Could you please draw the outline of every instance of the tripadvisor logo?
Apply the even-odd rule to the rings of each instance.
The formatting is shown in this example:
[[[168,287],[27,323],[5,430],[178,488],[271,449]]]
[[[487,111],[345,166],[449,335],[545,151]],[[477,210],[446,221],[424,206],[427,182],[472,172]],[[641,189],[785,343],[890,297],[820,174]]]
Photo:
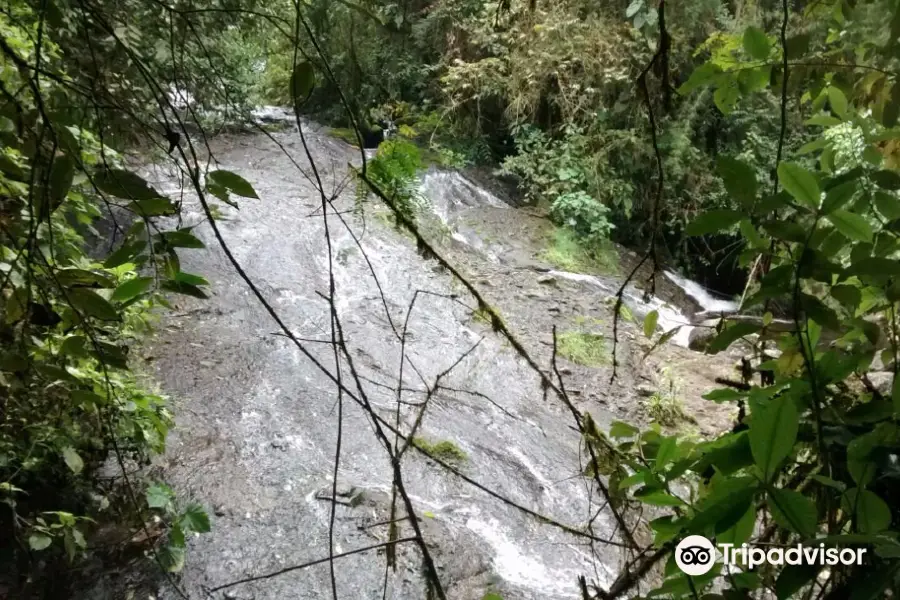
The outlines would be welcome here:
[[[816,546],[806,546],[799,544],[790,547],[778,546],[769,547],[765,549],[744,543],[738,547],[733,544],[718,544],[725,565],[742,565],[750,569],[763,564],[778,566],[785,565],[861,565],[867,548],[844,548],[826,547],[823,543]],[[675,560],[678,567],[685,573],[692,576],[704,575],[711,570],[716,561],[718,553],[712,542],[703,536],[692,535],[683,539],[677,546],[675,552]]]

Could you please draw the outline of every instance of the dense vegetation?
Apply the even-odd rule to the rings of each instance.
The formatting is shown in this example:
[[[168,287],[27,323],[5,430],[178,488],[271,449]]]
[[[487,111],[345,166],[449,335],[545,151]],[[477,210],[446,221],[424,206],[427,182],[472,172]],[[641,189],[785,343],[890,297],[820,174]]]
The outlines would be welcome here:
[[[900,177],[898,173],[900,9],[896,0],[791,3],[690,0],[678,3],[505,0],[312,0],[304,3],[104,1],[6,2],[0,12],[0,278],[0,502],[0,558],[27,592],[40,592],[28,575],[43,560],[75,561],[87,546],[86,535],[112,503],[146,529],[151,513],[164,518],[167,542],[152,554],[170,572],[182,568],[186,534],[210,529],[201,506],[183,501],[163,483],[105,488],[97,470],[109,459],[124,473],[163,449],[170,418],[163,399],[138,382],[128,350],[172,292],[204,298],[204,277],[181,271],[177,252],[203,244],[175,218],[179,205],[144,180],[126,153],[139,148],[141,161],[175,156],[212,222],[211,196],[228,204],[257,194],[238,174],[208,168],[195,151],[198,135],[239,119],[256,103],[285,103],[362,138],[387,117],[399,124],[399,138],[384,142],[362,178],[361,203],[372,190],[394,209],[398,226],[414,228],[414,175],[423,157],[455,166],[484,162],[517,177],[525,199],[548,206],[550,216],[589,252],[599,252],[610,238],[647,250],[646,260],[656,268],[673,261],[713,283],[716,270],[730,273],[715,282],[761,316],[758,321],[720,321],[710,353],[749,339],[755,355],[736,386],[710,393],[709,400],[741,406],[735,430],[702,442],[618,423],[605,435],[588,415],[578,419],[590,463],[587,472],[621,520],[640,518],[638,507],[653,506],[652,543],[637,552],[610,591],[583,584],[585,597],[619,597],[652,572],[658,577],[652,596],[729,597],[875,598],[897,593],[900,571],[898,472],[900,377],[886,393],[865,377],[874,361],[898,373],[900,278]],[[872,549],[862,566],[823,569],[780,567],[691,578],[674,568],[672,548],[687,533],[734,542],[863,544]],[[96,244],[94,225],[101,216],[113,224],[113,243]],[[490,312],[496,331],[506,332],[502,319]],[[653,312],[644,329],[656,336]],[[778,316],[791,326],[769,328]]]

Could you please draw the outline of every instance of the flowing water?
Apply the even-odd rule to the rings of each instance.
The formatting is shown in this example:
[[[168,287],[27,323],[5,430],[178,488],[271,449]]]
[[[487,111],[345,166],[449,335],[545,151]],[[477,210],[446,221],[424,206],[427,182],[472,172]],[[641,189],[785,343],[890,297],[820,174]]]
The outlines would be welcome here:
[[[194,224],[207,249],[182,253],[182,270],[205,275],[213,284],[210,300],[181,299],[146,352],[163,391],[172,397],[178,421],[164,465],[165,476],[185,495],[201,501],[215,513],[212,532],[192,541],[181,584],[192,597],[201,598],[210,588],[327,556],[332,476],[340,415],[339,490],[354,501],[338,505],[334,539],[337,553],[386,541],[392,473],[367,413],[345,395],[339,398],[333,382],[283,335],[226,258],[193,198],[184,196],[185,224]],[[443,372],[440,389],[430,398],[419,436],[433,443],[447,439],[467,455],[459,468],[468,477],[510,501],[572,526],[584,525],[597,511],[599,502],[582,476],[584,459],[570,413],[555,398],[543,396],[537,376],[507,343],[471,315],[474,307],[448,275],[418,254],[414,244],[368,208],[364,218],[353,214],[354,192],[346,185],[334,206],[342,214],[327,216],[336,288],[335,303],[362,387],[375,412],[392,422],[396,416],[401,350],[407,359],[403,366],[401,429],[410,430],[427,387]],[[405,482],[450,598],[479,600],[491,588],[510,600],[549,600],[578,597],[577,575],[607,586],[621,565],[616,548],[590,545],[501,501],[411,451],[403,460]],[[313,357],[335,374],[326,294],[329,266],[321,201],[312,183],[263,135],[216,139],[213,147],[221,167],[240,173],[254,184],[260,200],[242,199],[239,211],[224,206],[219,228],[235,258]],[[525,216],[458,174],[433,170],[425,175],[420,189],[430,208],[438,246],[482,287],[542,366],[550,363],[549,330],[567,312],[608,311],[595,298],[616,291],[615,279],[535,268],[517,231]],[[353,555],[336,561],[339,598],[381,598],[385,580],[389,599],[425,598],[419,551],[409,544],[400,547],[398,570],[385,572],[385,557],[379,550]],[[213,597],[264,600],[332,598],[327,563],[219,591]],[[604,397],[632,398],[634,384],[627,371],[610,387],[607,370],[571,366],[573,393],[604,427],[610,420]],[[340,189],[358,153],[311,126],[310,145],[326,191]],[[689,321],[678,309],[630,288],[625,297],[636,314],[658,309],[663,330]],[[309,167],[295,131],[273,136],[308,173]],[[593,526],[596,536],[613,536],[614,527],[608,511],[601,511]],[[156,185],[169,191],[180,188],[168,173],[156,172]],[[672,273],[668,275],[704,305],[703,293]],[[486,236],[473,221],[499,223],[497,237]],[[567,290],[546,283],[573,279],[577,289]],[[345,361],[339,373],[356,389]],[[163,585],[159,598],[178,597]],[[409,525],[401,522],[401,537],[410,533]],[[99,590],[94,597],[116,597]]]

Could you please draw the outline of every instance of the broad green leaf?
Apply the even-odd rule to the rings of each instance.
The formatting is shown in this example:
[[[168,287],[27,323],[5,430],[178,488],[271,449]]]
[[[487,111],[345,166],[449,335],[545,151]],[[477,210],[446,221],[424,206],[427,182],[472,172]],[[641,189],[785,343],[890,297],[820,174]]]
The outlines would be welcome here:
[[[778,600],[787,600],[791,598],[805,586],[812,581],[819,571],[821,567],[814,565],[786,565],[778,576],[775,585],[775,591]]]
[[[649,489],[643,488],[635,492],[634,496],[642,502],[648,504],[655,506],[684,506],[683,501],[660,489]]]
[[[740,96],[740,92],[736,82],[732,79],[727,79],[721,82],[719,86],[715,91],[713,95],[714,104],[724,114],[730,114]]]
[[[205,248],[204,243],[195,236],[187,229],[182,229],[173,231],[163,232],[162,236],[168,246],[180,248]]]
[[[743,161],[725,155],[717,157],[717,169],[729,194],[746,207],[752,206],[756,199],[757,189],[757,182],[755,170]]]
[[[730,528],[716,535],[718,543],[730,543],[739,546],[748,541],[753,533],[756,522],[757,511],[751,495],[751,501],[747,503],[748,506],[743,516]]]
[[[114,268],[130,262],[142,253],[147,246],[147,242],[143,240],[137,240],[137,241],[125,244],[106,258],[103,264],[105,268]]]
[[[831,287],[830,294],[849,310],[853,312],[859,304],[861,300],[861,294],[858,287],[851,285],[842,284]]]
[[[655,332],[657,325],[659,314],[657,310],[653,310],[647,314],[644,320],[643,326],[643,330],[646,337],[651,338]]]
[[[825,199],[822,204],[821,210],[821,214],[826,215],[846,205],[854,196],[859,187],[859,180],[851,180],[840,184],[828,190]]]
[[[182,271],[177,273],[174,278],[175,281],[188,284],[195,286],[204,286],[209,285],[209,281],[201,276],[188,273]]]
[[[787,396],[781,396],[771,400],[768,404],[764,405],[753,411],[749,434],[751,450],[755,461],[762,472],[765,480],[769,481],[777,471],[780,464],[791,452],[797,436],[799,421],[798,411],[792,399]]]
[[[771,49],[771,44],[767,35],[760,29],[754,26],[749,26],[745,31],[743,37],[743,46],[746,52],[753,58],[757,60],[765,60],[769,56]]]
[[[827,90],[828,97],[830,102],[831,108],[841,119],[847,119],[848,103],[846,96],[838,87],[830,86]]]
[[[193,284],[172,279],[163,282],[161,286],[163,289],[177,293],[202,299],[209,298],[205,291]]]
[[[720,388],[707,393],[702,396],[704,399],[716,402],[721,402],[739,400],[746,397],[747,394],[730,388]]]
[[[900,201],[895,194],[878,190],[874,195],[874,199],[875,205],[878,210],[886,219],[891,220],[900,219]]]
[[[797,152],[798,155],[804,155],[821,149],[826,146],[827,142],[823,137],[803,145]]]
[[[900,275],[900,261],[878,257],[870,257],[856,261],[844,271],[846,276],[882,276],[887,277],[893,275]]]
[[[63,449],[63,457],[66,464],[75,475],[80,474],[84,467],[83,461],[77,452],[71,447],[67,447]]]
[[[164,546],[157,551],[157,555],[162,566],[170,573],[177,573],[183,570],[185,558],[185,551],[184,547],[174,545],[170,543]]]
[[[97,286],[105,288],[114,287],[115,283],[112,277],[105,273],[83,269],[71,268],[67,269],[61,269],[55,272],[55,276],[58,282],[65,287],[80,286]]]
[[[709,234],[728,229],[741,220],[743,214],[738,211],[721,209],[723,210],[713,210],[702,214],[695,218],[685,229],[685,233],[690,236],[696,236]]]
[[[146,490],[146,498],[148,507],[161,509],[168,507],[174,498],[174,494],[170,487],[163,484],[153,484]]]
[[[119,285],[112,294],[111,299],[114,302],[127,302],[147,291],[151,286],[153,282],[153,278],[149,277],[137,277],[126,281]]]
[[[62,155],[54,158],[50,174],[50,181],[49,192],[51,205],[50,212],[56,209],[65,199],[73,182],[75,170],[75,164],[69,156]]]
[[[781,184],[797,201],[811,208],[815,209],[819,207],[821,193],[819,185],[812,173],[797,164],[784,162],[778,166],[778,177]]]
[[[179,522],[183,530],[187,533],[206,533],[210,531],[210,525],[209,516],[201,505],[197,503],[191,503],[186,508]]]
[[[84,357],[88,355],[85,347],[87,340],[84,336],[75,335],[67,337],[60,346],[60,353],[67,356],[76,357]]]
[[[128,209],[143,217],[173,215],[178,212],[178,208],[170,199],[161,197],[149,198],[134,201],[128,204]]]
[[[715,81],[722,73],[722,68],[711,62],[707,62],[694,69],[686,82],[678,89],[678,93],[682,95],[686,95],[690,93],[698,87],[707,85]]]
[[[28,537],[29,547],[35,551],[40,551],[49,547],[52,542],[52,538],[42,533],[33,533]]]
[[[226,189],[230,192],[243,197],[258,199],[258,196],[250,183],[242,177],[230,171],[222,170],[216,170],[208,174],[208,180]]]
[[[850,488],[842,497],[842,507],[849,514],[854,516],[858,529],[865,533],[877,533],[887,528],[891,522],[891,511],[887,504],[875,493],[870,490],[855,488]]]
[[[136,201],[149,200],[161,198],[160,194],[148,183],[138,175],[130,171],[119,169],[110,169],[93,175],[93,184],[101,191],[115,197]]]
[[[757,490],[757,481],[751,477],[734,477],[730,478],[717,476],[708,495],[695,504],[695,514],[687,526],[689,532],[701,535],[711,528],[717,533],[728,531],[738,524],[753,504],[753,500]]]
[[[829,127],[841,124],[841,121],[833,116],[821,114],[812,117],[805,122],[805,124],[818,126]]]
[[[311,94],[315,86],[315,73],[314,68],[311,63],[304,61],[299,63],[294,67],[290,82],[291,90],[291,96],[295,107],[301,106],[308,98]]]
[[[66,291],[67,296],[74,307],[83,313],[88,316],[107,321],[120,321],[121,317],[117,310],[105,299],[91,290],[86,288],[73,288]]]
[[[793,60],[803,56],[807,52],[810,39],[810,34],[799,34],[786,39],[787,57]]]
[[[623,439],[634,437],[641,431],[630,424],[619,421],[615,421],[611,424],[609,436],[614,438]]]
[[[815,533],[817,522],[816,504],[799,492],[787,489],[770,488],[768,498],[768,505],[776,522],[782,527],[798,533],[806,537],[812,537]]]
[[[644,0],[633,0],[629,5],[626,10],[626,18],[630,19],[642,8],[644,7]]]
[[[847,237],[852,240],[864,242],[872,242],[874,234],[871,226],[865,217],[848,211],[843,209],[838,209],[825,216],[835,227],[839,231]]]
[[[900,190],[900,175],[896,171],[888,170],[881,170],[871,174],[871,179],[881,188],[893,191]]]
[[[710,354],[715,354],[727,348],[735,341],[745,336],[758,332],[760,328],[758,325],[748,322],[739,322],[737,323],[728,323],[724,329],[714,338],[706,348],[706,352]]]
[[[490,592],[483,596],[482,600],[504,600],[503,597],[496,593]]]

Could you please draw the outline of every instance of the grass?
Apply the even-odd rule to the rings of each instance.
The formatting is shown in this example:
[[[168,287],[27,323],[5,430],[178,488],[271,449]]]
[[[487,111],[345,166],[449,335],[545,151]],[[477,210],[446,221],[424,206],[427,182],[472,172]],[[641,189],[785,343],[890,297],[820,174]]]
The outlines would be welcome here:
[[[657,392],[648,398],[646,402],[646,406],[648,413],[655,422],[665,426],[674,427],[690,420],[680,399],[674,393]]]
[[[559,354],[575,363],[587,366],[602,366],[611,363],[611,354],[603,335],[571,331],[560,333],[557,340]]]
[[[468,455],[457,445],[453,442],[449,440],[445,440],[437,442],[431,442],[421,437],[414,437],[413,444],[427,454],[445,462],[454,463],[460,463],[464,462],[468,459]]]
[[[328,133],[332,136],[342,140],[351,145],[358,146],[358,141],[355,130],[351,128],[329,128]]]
[[[608,243],[594,250],[587,249],[580,243],[573,232],[562,228],[556,228],[553,232],[549,247],[540,254],[541,259],[565,271],[578,272],[597,272],[610,275],[618,274],[618,256],[612,244]]]

